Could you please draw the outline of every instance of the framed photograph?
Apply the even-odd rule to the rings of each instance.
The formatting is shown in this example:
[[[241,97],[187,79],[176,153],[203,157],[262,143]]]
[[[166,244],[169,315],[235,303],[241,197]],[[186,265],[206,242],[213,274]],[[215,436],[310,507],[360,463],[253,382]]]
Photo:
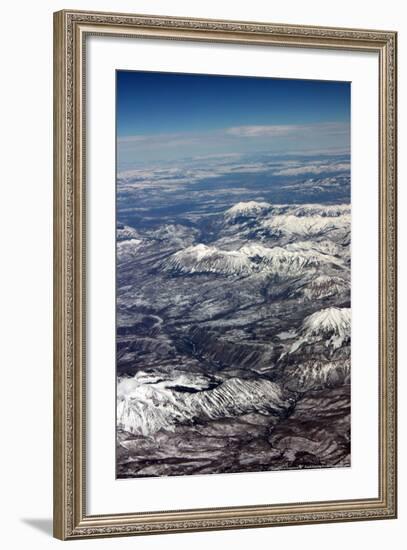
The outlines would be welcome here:
[[[54,229],[54,535],[61,539],[396,518],[396,33],[389,31],[311,27],[125,14],[63,11],[55,13],[54,26]]]

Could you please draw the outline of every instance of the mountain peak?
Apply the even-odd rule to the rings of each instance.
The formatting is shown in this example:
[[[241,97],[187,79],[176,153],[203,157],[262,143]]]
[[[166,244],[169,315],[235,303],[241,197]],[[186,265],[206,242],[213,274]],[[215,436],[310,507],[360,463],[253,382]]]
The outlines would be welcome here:
[[[240,202],[236,204],[230,208],[225,212],[225,218],[230,221],[240,217],[251,217],[256,216],[265,212],[271,209],[272,205],[266,202],[250,201],[245,202]]]
[[[295,276],[309,269],[314,269],[324,263],[329,263],[332,259],[315,251],[305,250],[301,252],[287,250],[281,247],[266,247],[259,243],[253,242],[243,246],[237,250],[223,250],[216,247],[199,244],[188,247],[175,253],[164,261],[164,270],[186,274],[201,273],[212,273],[239,276],[262,272],[287,276]]]
[[[250,259],[245,255],[237,251],[221,250],[214,246],[208,246],[204,244],[198,244],[186,248],[175,253],[166,261],[165,269],[172,270],[187,274],[200,273],[232,274],[237,275],[248,274],[252,271]]]
[[[303,329],[312,334],[319,332],[329,333],[331,332],[340,333],[344,331],[348,331],[350,327],[351,316],[351,312],[350,308],[344,308],[330,307],[316,312],[307,317],[304,321],[303,325]]]
[[[302,325],[299,333],[299,337],[291,347],[290,354],[296,351],[304,344],[317,344],[323,341],[325,346],[335,350],[341,347],[350,338],[351,324],[351,308],[344,308],[330,307],[318,311],[305,318]]]

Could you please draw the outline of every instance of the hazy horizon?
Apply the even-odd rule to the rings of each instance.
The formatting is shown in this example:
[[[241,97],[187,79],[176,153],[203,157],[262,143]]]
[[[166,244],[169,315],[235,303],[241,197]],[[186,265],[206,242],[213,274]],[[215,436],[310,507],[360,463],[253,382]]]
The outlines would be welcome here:
[[[211,155],[244,155],[256,153],[280,154],[340,151],[349,153],[350,143],[350,82],[320,81],[230,76],[128,71],[117,71],[117,157],[118,171],[140,165],[144,162],[174,162],[189,158]]]

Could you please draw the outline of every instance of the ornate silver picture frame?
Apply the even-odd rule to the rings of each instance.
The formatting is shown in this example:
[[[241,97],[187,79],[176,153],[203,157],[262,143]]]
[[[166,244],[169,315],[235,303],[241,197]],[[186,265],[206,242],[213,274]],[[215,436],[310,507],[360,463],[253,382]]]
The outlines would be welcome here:
[[[125,14],[117,14],[64,10],[54,14],[54,536],[62,540],[83,538],[196,531],[395,518],[397,513],[396,388],[396,167],[397,162],[396,143],[396,32],[387,31],[316,27]],[[86,218],[88,205],[86,191],[87,165],[87,138],[85,92],[87,39],[93,36],[105,36],[121,38],[168,40],[217,44],[241,44],[248,48],[255,46],[305,48],[375,53],[378,60],[379,129],[377,139],[379,165],[377,206],[379,253],[377,268],[379,284],[377,296],[371,298],[378,301],[378,366],[378,436],[377,463],[378,495],[373,498],[348,499],[276,504],[261,502],[255,505],[220,507],[216,505],[202,508],[120,513],[114,510],[109,514],[91,515],[87,507],[87,380],[86,359],[87,325],[86,310],[87,286],[86,269],[87,241]]]

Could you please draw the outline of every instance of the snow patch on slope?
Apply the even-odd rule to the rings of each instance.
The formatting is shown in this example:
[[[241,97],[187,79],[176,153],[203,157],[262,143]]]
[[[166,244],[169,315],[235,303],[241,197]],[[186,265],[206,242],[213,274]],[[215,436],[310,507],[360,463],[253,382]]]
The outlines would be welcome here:
[[[306,216],[313,216],[317,215],[329,217],[336,217],[349,214],[351,213],[351,208],[349,204],[330,205],[312,204],[302,204],[304,205],[295,206],[290,209],[290,213],[294,215],[299,217]]]
[[[324,255],[314,250],[291,251],[281,247],[269,248],[257,243],[243,245],[239,250],[221,250],[214,246],[199,244],[177,252],[165,261],[164,269],[168,271],[174,271],[185,274],[202,273],[214,273],[226,275],[248,275],[252,273],[265,272],[282,275],[294,276],[309,268],[315,268],[324,263],[337,263],[334,258]]]
[[[228,221],[233,221],[240,217],[255,217],[263,214],[269,210],[273,206],[269,203],[265,202],[250,201],[245,202],[240,202],[236,204],[230,208],[225,212],[225,219]]]
[[[300,330],[299,337],[292,346],[289,353],[295,352],[304,344],[313,344],[323,341],[325,346],[335,349],[339,348],[350,338],[351,324],[351,308],[342,308],[330,307],[316,312],[305,318]]]
[[[293,391],[304,392],[310,390],[316,390],[326,388],[330,388],[350,383],[350,374],[351,372],[349,359],[324,363],[316,361],[308,361],[304,363],[288,369],[285,374],[287,379],[285,386]]]
[[[251,260],[245,255],[237,251],[220,250],[213,246],[207,246],[203,244],[198,244],[177,252],[166,261],[164,270],[173,270],[183,274],[204,273],[246,275],[252,272]]]
[[[309,240],[304,241],[298,241],[290,243],[285,246],[286,250],[300,252],[313,250],[325,255],[334,256],[342,256],[346,253],[343,247],[330,240],[315,241]]]
[[[337,216],[329,216],[318,214],[310,216],[298,216],[292,213],[275,216],[267,219],[262,222],[261,227],[269,231],[276,236],[285,235],[299,237],[315,237],[321,235],[326,235],[332,232],[340,230],[346,232],[350,230],[350,214],[344,214]]]
[[[121,241],[133,239],[138,239],[140,238],[138,233],[133,227],[119,224],[116,231],[116,236],[118,241]]]
[[[279,275],[283,274],[293,276],[304,271],[304,269],[311,267],[317,267],[323,261],[321,257],[318,253],[307,251],[301,253],[288,251],[281,247],[268,248],[258,244],[252,244],[241,247],[240,252],[246,255],[254,263],[253,270],[258,266],[263,270],[265,269]]]
[[[150,435],[160,430],[167,430],[174,431],[177,424],[211,420],[232,417],[252,412],[267,414],[281,414],[292,405],[291,400],[285,397],[280,386],[268,380],[245,380],[238,378],[231,378],[213,389],[199,391],[195,393],[180,392],[174,389],[175,382],[179,387],[186,384],[182,376],[170,383],[163,381],[152,383],[144,379],[124,379],[119,382],[117,392],[117,421],[120,428],[136,434]]]
[[[290,296],[303,296],[309,300],[320,299],[341,294],[347,291],[350,285],[347,281],[340,277],[335,277],[327,275],[321,275],[314,278],[293,292]]]
[[[142,244],[142,240],[133,238],[128,240],[118,241],[117,244],[117,258],[119,262],[129,261],[135,258],[138,250]]]

